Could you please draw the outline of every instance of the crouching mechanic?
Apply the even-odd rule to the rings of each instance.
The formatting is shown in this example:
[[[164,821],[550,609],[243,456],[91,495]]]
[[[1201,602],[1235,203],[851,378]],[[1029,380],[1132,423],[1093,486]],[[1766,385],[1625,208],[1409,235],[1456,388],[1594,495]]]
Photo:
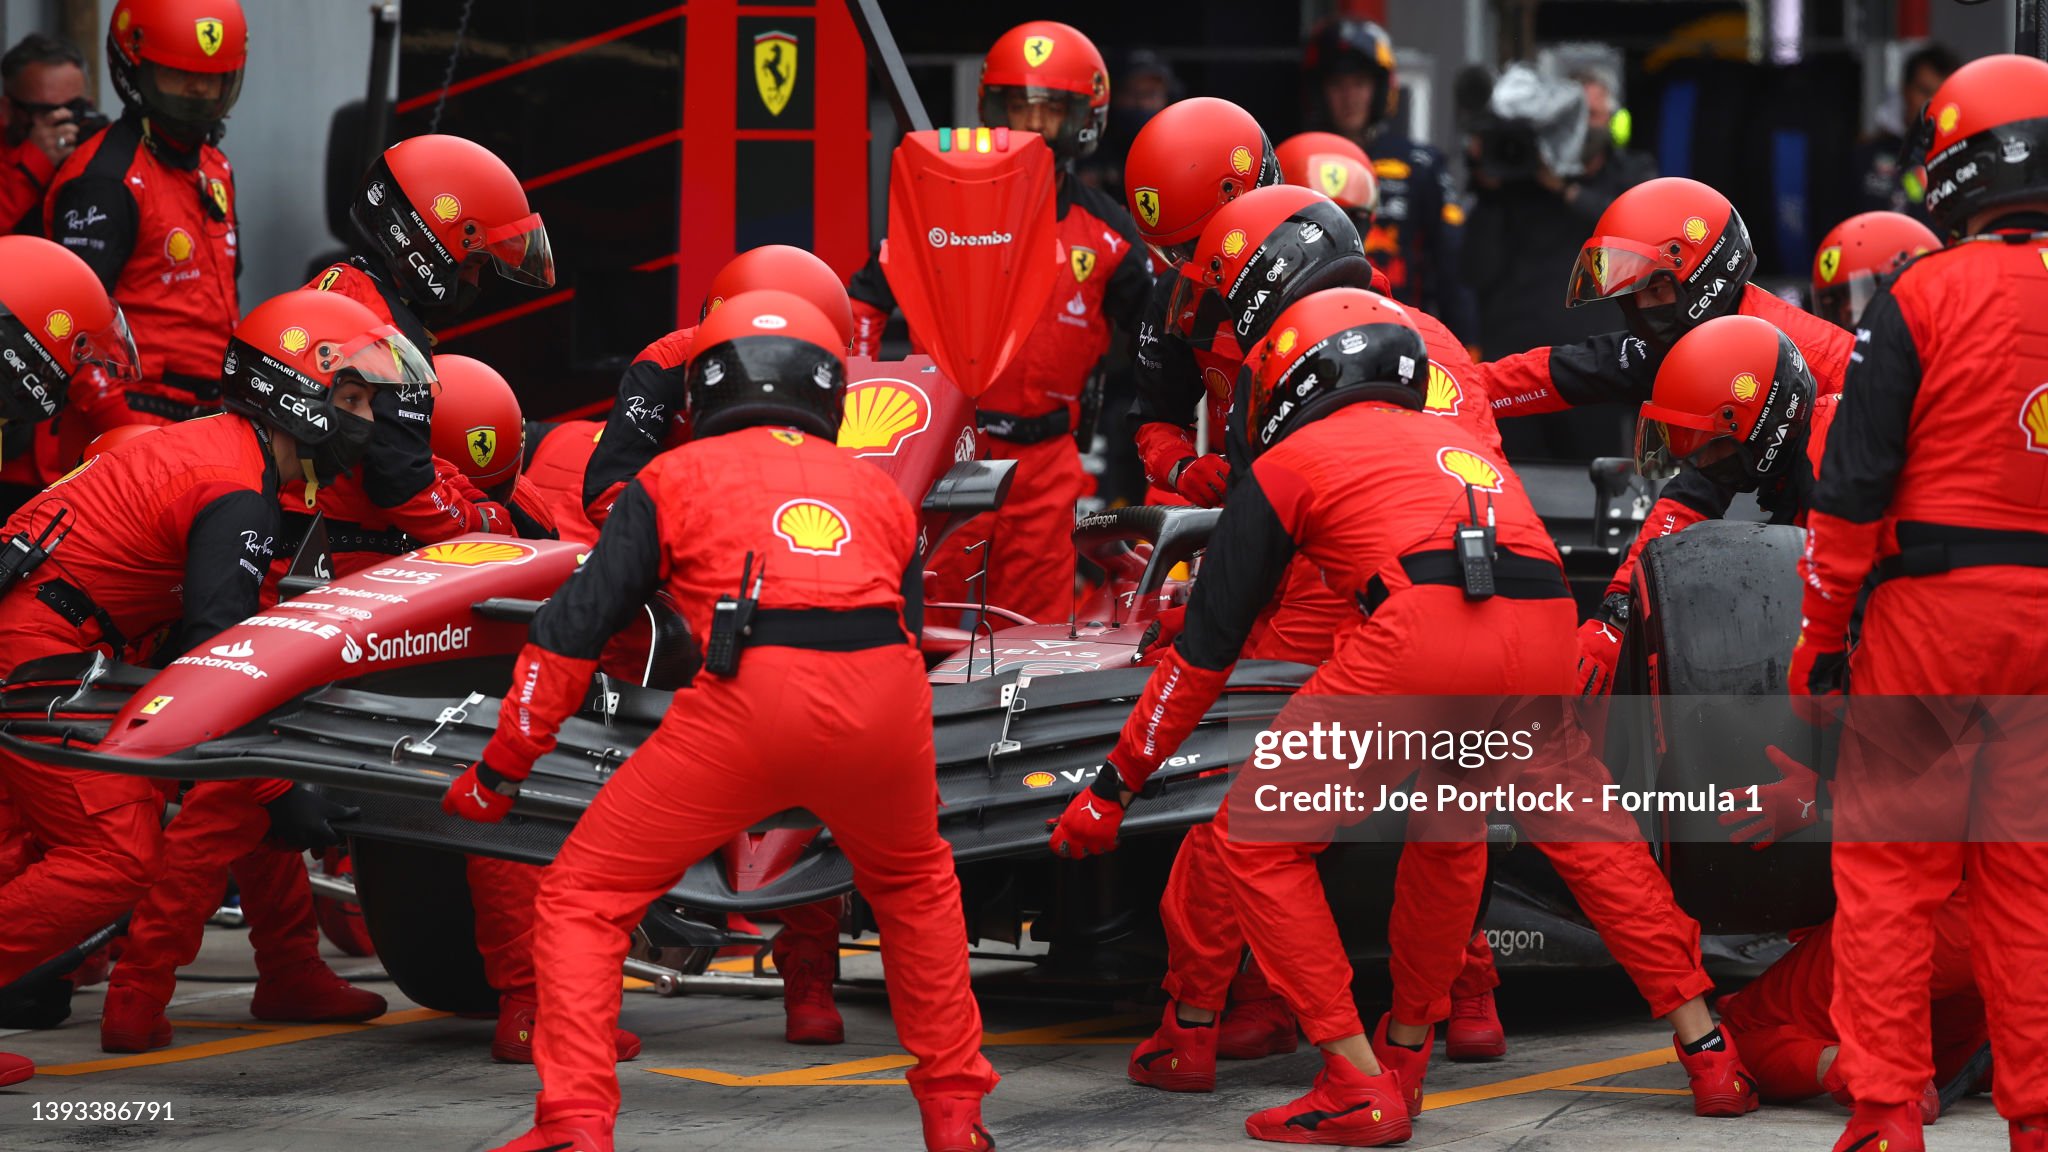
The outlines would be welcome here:
[[[980,1051],[980,1014],[969,989],[967,943],[950,848],[939,835],[929,690],[917,646],[921,576],[913,511],[886,476],[835,447],[846,380],[836,327],[793,293],[759,291],[728,299],[698,327],[688,380],[693,440],[656,458],[619,496],[590,558],[536,617],[495,734],[479,762],[450,786],[442,807],[471,820],[499,821],[512,806],[534,761],[554,747],[557,727],[581,703],[603,644],[664,586],[708,648],[706,665],[647,742],[611,777],[544,874],[536,946],[543,1018],[535,1056],[542,1082],[535,1128],[500,1152],[608,1152],[620,1094],[609,1051],[630,927],[688,868],[754,822],[799,805],[830,827],[880,925],[889,992],[901,1040],[920,1063],[907,1074],[923,1114],[925,1145],[934,1152],[982,1152],[992,1146],[979,1106],[997,1078]],[[743,644],[715,604],[738,596],[753,622]]]
[[[1129,215],[1107,195],[1073,177],[1074,162],[1093,153],[1106,123],[1111,94],[1106,67],[1096,46],[1078,29],[1053,21],[1031,21],[1007,31],[988,50],[981,73],[980,111],[985,126],[1042,134],[1057,159],[1056,213],[1059,238],[1069,255],[1069,274],[1062,273],[1014,360],[976,401],[981,443],[988,458],[1017,461],[1015,480],[1004,506],[961,527],[932,562],[934,597],[954,602],[984,602],[1041,622],[1067,616],[1073,604],[1077,555],[1072,540],[1076,502],[1091,490],[1074,438],[1091,372],[1109,349],[1112,326],[1134,332],[1152,284],[1152,267]],[[874,356],[895,300],[877,261],[871,260],[850,282],[857,324],[856,354]],[[974,578],[986,562],[985,586],[977,588]],[[968,551],[976,540],[990,547]]]
[[[1300,695],[1557,694],[1568,690],[1574,610],[1555,549],[1512,472],[1469,433],[1420,412],[1428,377],[1426,344],[1400,306],[1360,289],[1330,289],[1298,302],[1273,321],[1271,336],[1247,357],[1253,402],[1245,422],[1253,460],[1224,507],[1178,641],[1155,671],[1097,782],[1072,802],[1052,835],[1052,849],[1065,856],[1112,849],[1127,804],[1215,701],[1260,610],[1279,588],[1297,552],[1321,566],[1327,582],[1362,608],[1330,658],[1302,687]],[[1427,855],[1434,872],[1432,917],[1417,921],[1410,965],[1397,966],[1395,1004],[1374,1043],[1367,1040],[1351,995],[1351,972],[1315,867],[1322,843],[1255,843],[1230,837],[1231,797],[1217,813],[1215,845],[1239,922],[1273,985],[1323,1052],[1324,1068],[1306,1097],[1251,1116],[1245,1130],[1255,1138],[1279,1142],[1374,1146],[1405,1141],[1421,1090],[1383,1062],[1427,1060],[1420,1050],[1401,1048],[1443,1016],[1478,910],[1486,873],[1483,838],[1406,845],[1403,872]],[[1468,600],[1451,543],[1475,487],[1491,494],[1496,527],[1495,596]]]
[[[283,476],[309,473],[331,479],[357,463],[368,439],[372,392],[424,380],[425,364],[407,340],[358,305],[293,292],[262,305],[237,327],[231,349],[229,413],[169,426],[90,459],[10,518],[0,535],[42,539],[60,516],[70,531],[42,562],[0,595],[0,675],[38,657],[97,650],[119,656],[133,638],[174,627],[157,658],[171,659],[256,612],[269,544],[278,534],[277,492]],[[18,816],[47,852],[0,888],[0,985],[9,982],[127,910],[152,886],[162,869],[161,800],[154,784],[142,778],[56,767],[0,756],[0,778]],[[104,295],[70,303],[71,333],[64,355],[75,363],[120,356]],[[272,781],[255,796],[260,804],[291,796],[290,786]],[[304,810],[288,802],[270,815],[291,818]],[[258,372],[270,387],[267,396],[247,386]],[[34,352],[15,338],[9,349]],[[47,312],[34,322],[47,333]]]

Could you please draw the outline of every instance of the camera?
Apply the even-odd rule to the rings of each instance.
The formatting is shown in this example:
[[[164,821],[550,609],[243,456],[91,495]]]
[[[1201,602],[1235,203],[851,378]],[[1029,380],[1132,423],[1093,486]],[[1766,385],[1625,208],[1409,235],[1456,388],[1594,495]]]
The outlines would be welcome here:
[[[1475,170],[1484,182],[1497,185],[1533,181],[1546,171],[1565,178],[1579,175],[1585,134],[1585,96],[1579,85],[1545,76],[1526,64],[1513,64],[1490,86],[1478,75],[1460,79],[1466,133],[1473,143]]]
[[[107,127],[110,121],[88,98],[81,96],[61,106],[64,110],[68,110],[72,116],[72,122],[78,126],[77,141],[82,144],[86,139]]]
[[[1536,125],[1527,120],[1502,118],[1489,113],[1483,115],[1474,126],[1477,149],[1476,160],[1480,173],[1492,182],[1502,184],[1535,180],[1544,162],[1538,145]]]

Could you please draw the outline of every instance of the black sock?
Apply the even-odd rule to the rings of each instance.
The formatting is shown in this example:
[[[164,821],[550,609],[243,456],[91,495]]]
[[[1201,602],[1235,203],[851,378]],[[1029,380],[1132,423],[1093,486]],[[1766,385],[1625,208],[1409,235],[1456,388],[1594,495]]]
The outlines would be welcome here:
[[[1193,1022],[1186,1019],[1175,1009],[1175,1020],[1178,1026],[1184,1029],[1204,1028],[1213,1026],[1215,1022],[1213,1018],[1207,1021]]]
[[[1714,1030],[1694,1042],[1682,1046],[1685,1054],[1696,1055],[1704,1052],[1725,1050],[1728,1045],[1718,1025]]]
[[[1427,1042],[1414,1044],[1405,1044],[1394,1041],[1389,1038],[1385,1040],[1388,1046],[1394,1047],[1413,1052],[1422,1052]]]

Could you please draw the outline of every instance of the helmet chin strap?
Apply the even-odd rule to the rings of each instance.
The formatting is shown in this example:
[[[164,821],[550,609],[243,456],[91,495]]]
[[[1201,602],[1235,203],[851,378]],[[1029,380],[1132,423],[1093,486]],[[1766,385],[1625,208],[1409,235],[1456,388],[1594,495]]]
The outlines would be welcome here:
[[[305,482],[303,499],[306,507],[310,510],[315,507],[319,483],[314,462],[309,458],[301,456],[299,461]]]

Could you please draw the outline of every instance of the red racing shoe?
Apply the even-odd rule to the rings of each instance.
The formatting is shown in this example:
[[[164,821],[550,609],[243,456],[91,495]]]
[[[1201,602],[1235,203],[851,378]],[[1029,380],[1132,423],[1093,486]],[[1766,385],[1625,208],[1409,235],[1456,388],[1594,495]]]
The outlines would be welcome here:
[[[1422,1110],[1423,1094],[1435,1032],[1433,1024],[1419,1051],[1392,1044],[1385,1038],[1392,1014],[1386,1013],[1376,1024],[1371,1040],[1373,1052],[1385,1070],[1397,1078],[1407,1117],[1412,1121]]]
[[[982,1096],[950,1094],[918,1099],[926,1152],[993,1152],[995,1142],[981,1119]]]
[[[836,936],[820,938],[800,936],[785,929],[777,935],[773,943],[774,964],[782,979],[786,1042],[803,1045],[836,1045],[844,1042],[844,1021],[835,1005],[833,991],[838,955]]]
[[[569,1113],[558,1111],[538,1121],[535,1127],[516,1140],[496,1148],[491,1152],[614,1152],[612,1133],[614,1122],[610,1116],[600,1113]]]
[[[172,1040],[172,1027],[165,1014],[163,1005],[155,1003],[138,989],[117,983],[109,985],[105,998],[101,1023],[101,1046],[103,1051],[113,1053],[139,1053],[169,1046]]]
[[[324,962],[316,958],[290,967],[278,973],[260,975],[251,1003],[251,1015],[260,1020],[278,1022],[317,1023],[366,1021],[385,1014],[388,1007],[385,997],[352,985],[333,972]]]
[[[1296,1017],[1267,983],[1255,960],[1233,979],[1229,992],[1229,1004],[1221,1019],[1216,1054],[1220,1059],[1247,1060],[1294,1052],[1299,1044]]]
[[[1845,1130],[1834,1147],[1834,1152],[1926,1152],[1918,1103],[1886,1105],[1857,1105]]]
[[[1287,1105],[1264,1110],[1246,1119],[1246,1134],[1252,1138],[1266,1142],[1367,1147],[1404,1143],[1412,1134],[1411,1119],[1401,1101],[1402,1087],[1392,1071],[1369,1076],[1341,1056],[1324,1052],[1324,1067],[1309,1093]]]
[[[2048,1152],[2048,1116],[2036,1116],[2029,1119],[2009,1121],[2009,1147],[2012,1152]],[[6,1083],[5,1079],[0,1079],[0,1083]]]
[[[533,1060],[533,1037],[538,1002],[527,996],[506,995],[501,998],[500,1012],[491,1050],[492,1059],[501,1063],[531,1064]],[[641,1052],[641,1041],[635,1034],[619,1027],[615,1031],[616,1057],[620,1062],[633,1060]],[[607,1124],[606,1148],[609,1147],[609,1128]]]
[[[32,1060],[15,1054],[0,1052],[0,1087],[26,1081],[34,1076],[36,1067]]]
[[[1447,1058],[1453,1061],[1486,1061],[1504,1057],[1508,1048],[1503,1026],[1498,1016],[1495,995],[1490,990],[1478,996],[1454,998],[1445,1036]]]
[[[1176,1002],[1168,1001],[1159,1029],[1134,1050],[1128,1064],[1127,1075],[1135,1083],[1170,1092],[1212,1092],[1215,1085],[1219,1026],[1215,1023],[1202,1027],[1184,1027],[1179,1022]]]
[[[1855,1100],[1840,1072],[1839,1060],[1830,1065],[1829,1071],[1822,1081],[1822,1086],[1838,1104],[1854,1109]],[[1932,1125],[1939,1119],[1941,1108],[1939,1088],[1931,1078],[1924,1088],[1918,1103],[1923,1125]]]
[[[1674,1044],[1681,1064],[1688,1074],[1696,1115],[1703,1117],[1736,1117],[1759,1109],[1760,1101],[1755,1080],[1743,1064],[1726,1029],[1718,1029],[1722,1045],[1703,1052],[1688,1054],[1674,1035]]]

